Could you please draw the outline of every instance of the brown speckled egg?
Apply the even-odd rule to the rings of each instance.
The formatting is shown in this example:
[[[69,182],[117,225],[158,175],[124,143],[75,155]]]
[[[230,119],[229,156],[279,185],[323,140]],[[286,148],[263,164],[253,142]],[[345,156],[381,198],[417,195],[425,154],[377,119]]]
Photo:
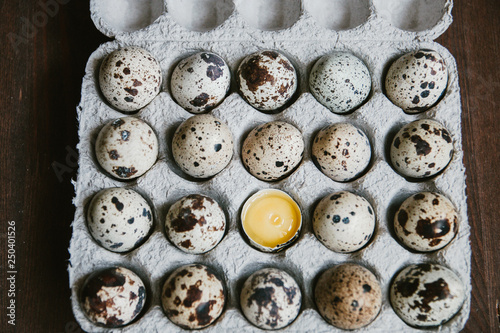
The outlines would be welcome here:
[[[371,146],[367,136],[362,130],[351,124],[347,123],[336,123],[322,129],[315,137],[312,149],[312,158],[316,165],[323,173],[334,181],[343,182],[351,181],[359,177],[368,167],[371,157]]]
[[[365,198],[350,192],[343,191],[332,193],[324,197],[315,209],[313,216],[313,229],[316,236],[326,247],[333,251],[342,253],[347,253],[356,251],[364,247],[370,240],[374,232],[376,221],[374,212],[370,203]]]
[[[157,60],[146,50],[136,47],[126,47],[115,51],[108,55],[103,62],[100,68],[99,80],[102,93],[111,105],[122,111],[129,112],[136,111],[142,108],[151,102],[159,94],[162,81],[162,74],[160,66]]]
[[[130,323],[140,314],[144,307],[146,299],[146,289],[142,280],[134,272],[122,267],[112,267],[92,274],[85,282],[80,295],[82,309],[89,320],[96,324],[110,328],[114,328],[124,326]]]
[[[209,326],[219,318],[224,308],[225,300],[224,287],[220,278],[209,268],[203,265],[197,264],[180,267],[173,272],[164,283],[161,299],[163,308],[168,318],[175,324],[186,329],[200,329]]]
[[[368,325],[376,318],[381,308],[382,300],[380,284],[374,274],[367,269],[359,265],[353,264],[343,264],[332,267],[321,274],[315,288],[315,299],[318,310],[325,320],[330,324],[339,328],[349,330],[358,329]]]
[[[267,50],[254,53],[246,57],[239,66],[238,73],[239,90],[242,96],[250,105],[259,110],[264,111],[274,111],[283,107],[292,99],[297,89],[297,74],[295,69],[291,62],[283,55],[275,51]]]
[[[440,265],[423,263],[425,264],[410,265],[399,272],[393,280],[390,289],[390,298],[392,306],[397,315],[409,325],[419,327],[430,327],[442,325],[448,321],[460,311],[465,299],[465,291],[464,286],[459,277],[452,270]]]
[[[454,152],[452,139],[449,132],[443,125],[436,121],[428,119],[421,119],[413,122],[404,126],[397,134],[392,142],[390,149],[390,154],[392,165],[398,172],[404,176],[414,178],[423,178],[430,177],[438,173],[447,167],[451,160]]]
[[[418,50],[404,55],[395,61],[390,67],[385,80],[385,87],[388,98],[396,105],[400,107],[406,112],[411,114],[425,111],[435,105],[444,93],[447,87],[448,81],[448,71],[445,62],[441,55],[434,51],[430,50]]]
[[[126,252],[134,249],[141,245],[150,232],[153,225],[153,216],[151,208],[146,200],[138,193],[130,189],[122,188],[110,188],[99,191],[93,198],[89,206],[87,216],[87,226],[93,238],[103,247],[114,252]]]
[[[192,194],[181,199],[172,205],[167,214],[165,225],[166,232],[169,239],[176,247],[185,252],[195,254],[199,254],[207,252],[214,248],[221,240],[224,235],[226,224],[226,220],[224,212],[218,203],[213,199],[205,195]]]
[[[229,67],[221,57],[213,53],[205,52],[200,52],[181,60],[174,69],[171,79],[171,93],[178,104],[186,110],[192,113],[201,113],[209,111],[218,105],[225,97],[230,87],[231,76]]]
[[[299,165],[302,159],[304,151],[304,142],[301,132],[295,127],[289,123],[278,121],[258,125],[249,133],[244,142],[242,148],[242,158],[244,165],[249,172],[260,180],[271,181],[278,180],[287,176]]]
[[[240,297],[240,302],[241,308],[246,318],[254,325],[262,329],[280,329],[289,325],[295,320],[299,313],[301,306],[301,301],[302,295],[299,287],[295,280],[287,273],[278,269],[272,268],[266,268],[253,273],[245,282]]]
[[[172,145],[172,150],[174,159],[177,164],[184,172],[193,177],[198,178],[206,178],[214,176],[225,168],[230,162],[233,155],[233,138],[229,127],[218,119],[210,115],[205,114],[194,116],[188,119],[179,126],[174,135]]]
[[[139,177],[148,171],[157,160],[158,152],[158,141],[156,135],[150,126],[140,119],[133,117],[125,117],[114,120],[110,122],[102,128],[97,138],[95,146],[97,160],[104,170],[113,176],[119,179],[131,179]]]
[[[454,238],[458,232],[459,223],[457,213],[453,205],[447,198],[440,194],[429,192],[422,192],[412,196],[405,200],[397,212],[394,219],[394,229],[399,240],[408,247],[414,250],[422,252],[426,252],[438,250],[449,244]]]
[[[345,52],[334,52],[320,58],[314,65],[311,71],[309,81],[310,91],[319,102],[333,112],[341,114],[349,112],[361,106],[368,97],[371,90],[371,78],[369,70],[362,60],[352,54]]]

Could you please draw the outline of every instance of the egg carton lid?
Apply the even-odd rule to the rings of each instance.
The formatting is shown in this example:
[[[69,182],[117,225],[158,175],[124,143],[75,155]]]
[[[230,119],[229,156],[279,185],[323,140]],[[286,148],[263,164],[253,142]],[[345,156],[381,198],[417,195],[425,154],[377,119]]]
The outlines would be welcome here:
[[[108,36],[124,42],[136,40],[165,41],[237,41],[250,40],[255,41],[284,40],[351,41],[349,40],[431,41],[440,36],[452,24],[452,14],[453,0],[262,0],[90,0],[91,17],[99,31]]]

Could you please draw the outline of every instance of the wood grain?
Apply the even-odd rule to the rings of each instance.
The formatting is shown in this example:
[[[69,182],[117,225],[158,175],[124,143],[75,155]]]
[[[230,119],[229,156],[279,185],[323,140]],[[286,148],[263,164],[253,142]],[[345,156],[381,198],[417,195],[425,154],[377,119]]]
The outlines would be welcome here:
[[[44,22],[39,1],[0,1],[2,16],[0,23],[0,34],[2,41],[0,48],[1,111],[0,130],[0,247],[0,305],[2,309],[0,319],[0,332],[79,332],[70,308],[70,293],[66,268],[69,256],[67,250],[71,233],[70,225],[74,212],[71,200],[74,194],[70,180],[76,176],[75,147],[77,143],[77,125],[75,109],[80,99],[81,82],[88,57],[99,45],[107,40],[95,28],[91,21],[87,1],[70,1]],[[500,332],[496,305],[500,297],[499,268],[500,262],[498,209],[500,181],[499,164],[499,148],[500,66],[500,0],[467,1],[455,1],[454,24],[437,41],[448,48],[457,60],[462,92],[464,161],[467,171],[468,214],[471,227],[473,289],[471,315],[464,332]],[[8,221],[16,221],[17,279],[17,319],[15,328],[8,325],[4,310],[7,306],[6,285],[7,272],[6,234]],[[17,50],[12,46],[9,33],[29,35],[18,44]],[[35,20],[39,26],[33,31],[24,31],[23,23]],[[53,167],[54,163],[59,169],[59,178]]]
[[[500,231],[498,220],[498,197],[500,185],[500,174],[497,170],[500,161],[499,157],[500,119],[499,115],[500,101],[498,94],[500,87],[500,72],[498,68],[500,62],[497,57],[500,51],[500,2],[493,0],[487,1],[455,1],[454,23],[448,31],[437,41],[448,48],[456,58],[459,72],[462,101],[463,144],[465,153],[464,162],[467,172],[468,215],[471,228],[472,260],[472,284],[473,288],[471,314],[464,332],[499,332],[499,321],[497,317],[496,304],[500,296],[499,272],[500,254],[498,242]]]
[[[81,83],[87,59],[93,50],[106,40],[95,28],[91,22],[88,1],[72,1],[60,7],[55,17],[49,17],[44,25],[42,10],[37,1],[5,1],[1,3],[2,18],[0,25],[2,40],[0,64],[1,90],[0,152],[1,180],[0,232],[2,236],[0,268],[2,285],[1,291],[0,332],[77,332],[78,327],[71,311],[67,269],[69,255],[67,250],[71,234],[71,223],[74,213],[72,202],[74,190],[70,179],[76,175],[74,158],[68,155],[67,148],[74,152],[77,142],[76,107],[80,98]],[[9,220],[16,221],[17,241],[17,320],[15,330],[5,322],[6,294],[4,287],[6,257],[5,230]],[[8,33],[31,36],[21,43],[16,50],[10,43]],[[38,17],[40,26],[36,32],[23,30],[23,22],[32,21]],[[57,162],[66,167],[59,180],[53,169],[52,162]]]

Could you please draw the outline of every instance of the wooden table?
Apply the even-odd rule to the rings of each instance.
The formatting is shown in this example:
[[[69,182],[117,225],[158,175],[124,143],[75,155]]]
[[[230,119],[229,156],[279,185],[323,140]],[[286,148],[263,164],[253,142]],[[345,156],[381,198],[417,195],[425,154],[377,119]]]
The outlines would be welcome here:
[[[44,20],[39,1],[0,0],[2,15],[0,22],[0,34],[2,41],[0,48],[1,111],[0,126],[0,242],[1,246],[0,265],[0,332],[80,332],[71,312],[67,270],[69,241],[74,210],[71,202],[74,192],[71,180],[75,178],[77,169],[75,148],[78,141],[77,134],[76,106],[79,102],[81,83],[87,58],[106,38],[96,30],[90,19],[88,1],[57,0],[62,4],[55,15]],[[500,298],[500,246],[499,198],[500,176],[499,168],[500,96],[500,0],[455,0],[454,23],[438,41],[449,49],[458,62],[463,109],[463,141],[467,174],[468,211],[471,228],[472,258],[472,307],[469,321],[464,332],[500,332],[496,304]],[[16,241],[16,331],[7,322],[6,311],[8,299],[7,233],[9,221],[15,221]],[[39,27],[22,31],[27,20],[35,20]],[[27,36],[13,39],[12,33]]]

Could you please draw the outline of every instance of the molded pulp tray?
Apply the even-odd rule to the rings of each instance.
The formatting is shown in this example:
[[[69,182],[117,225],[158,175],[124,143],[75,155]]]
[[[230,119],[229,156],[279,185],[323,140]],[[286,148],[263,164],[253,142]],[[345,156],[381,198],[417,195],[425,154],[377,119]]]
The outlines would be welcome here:
[[[81,103],[78,108],[79,130],[79,173],[75,184],[76,196],[74,200],[76,211],[70,248],[71,262],[69,267],[73,311],[82,328],[87,331],[162,332],[182,332],[163,314],[160,298],[162,283],[170,272],[183,264],[204,263],[218,271],[228,287],[228,298],[224,312],[217,322],[203,331],[211,332],[260,331],[245,319],[239,307],[239,296],[244,279],[262,267],[281,267],[297,280],[303,292],[302,310],[294,323],[281,331],[294,332],[341,332],[325,322],[316,310],[313,298],[314,284],[319,273],[333,265],[346,262],[360,263],[373,271],[380,280],[383,293],[383,307],[376,320],[359,332],[407,332],[420,331],[406,325],[392,310],[388,297],[389,284],[393,276],[406,265],[423,262],[437,262],[454,270],[463,281],[467,294],[465,304],[457,316],[440,328],[439,332],[459,332],[464,326],[470,311],[470,250],[465,191],[465,170],[462,163],[461,110],[456,62],[447,49],[432,41],[451,24],[451,1],[406,0],[402,1],[375,0],[371,1],[266,0],[272,10],[264,10],[263,1],[192,0],[166,1],[167,14],[162,0],[133,1],[129,0],[91,0],[92,16],[98,28],[108,36],[116,36],[116,40],[102,45],[90,57],[83,82]],[[299,73],[299,95],[295,102],[279,114],[264,114],[251,107],[237,94],[234,83],[225,101],[210,113],[227,123],[233,134],[235,143],[234,157],[228,167],[211,179],[202,181],[187,179],[173,161],[170,147],[174,131],[181,122],[192,116],[173,101],[169,91],[170,76],[177,61],[200,50],[217,53],[227,61],[234,75],[241,60],[247,55],[261,49],[274,49],[284,53],[291,59]],[[158,136],[160,151],[158,162],[145,175],[132,182],[121,182],[105,175],[97,164],[93,145],[99,131],[109,120],[126,116],[107,105],[98,88],[99,65],[108,53],[127,45],[139,46],[151,52],[160,62],[163,72],[162,92],[150,104],[135,115],[150,124]],[[142,246],[127,254],[112,253],[99,246],[88,233],[85,220],[86,207],[95,193],[102,189],[115,186],[135,189],[149,199],[155,210],[154,232]],[[84,316],[77,297],[85,278],[94,271],[114,265],[121,265],[132,269],[142,277],[148,288],[146,308],[138,320],[120,329],[111,330],[96,326]],[[389,101],[382,92],[384,74],[389,64],[402,53],[424,47],[438,51],[445,59],[449,72],[449,82],[446,94],[437,106],[422,114],[408,115]],[[410,195],[423,190],[437,191],[447,196],[456,206],[461,223],[458,236],[448,247],[436,253],[418,254],[409,252],[395,240],[390,226],[399,204]],[[304,226],[298,241],[285,251],[275,254],[262,253],[251,247],[242,236],[239,214],[244,201],[253,193],[264,188],[277,188],[289,193],[302,207]],[[327,249],[313,235],[310,219],[315,206],[324,195],[338,190],[348,190],[365,196],[375,208],[377,219],[375,234],[367,248],[352,254],[338,254]],[[455,152],[452,162],[442,174],[423,182],[409,182],[395,172],[388,163],[387,148],[396,132],[406,123],[423,118],[436,119],[448,128],[453,138]],[[348,115],[334,114],[318,103],[308,90],[308,75],[315,60],[335,50],[346,50],[359,57],[367,64],[372,76],[372,92],[368,101],[359,109]],[[296,126],[303,134],[306,145],[303,162],[294,173],[283,181],[268,183],[258,180],[246,171],[240,159],[242,142],[249,131],[259,124],[275,120],[284,120]],[[185,195],[195,193],[206,194],[215,198],[227,212],[228,232],[217,248],[203,255],[189,255],[175,248],[165,237],[163,225],[169,206]],[[321,173],[311,160],[312,137],[324,126],[338,122],[350,122],[360,127],[367,133],[373,148],[373,157],[368,172],[352,183],[336,183]],[[320,6],[325,3],[324,11],[332,13],[332,19],[328,21]]]

